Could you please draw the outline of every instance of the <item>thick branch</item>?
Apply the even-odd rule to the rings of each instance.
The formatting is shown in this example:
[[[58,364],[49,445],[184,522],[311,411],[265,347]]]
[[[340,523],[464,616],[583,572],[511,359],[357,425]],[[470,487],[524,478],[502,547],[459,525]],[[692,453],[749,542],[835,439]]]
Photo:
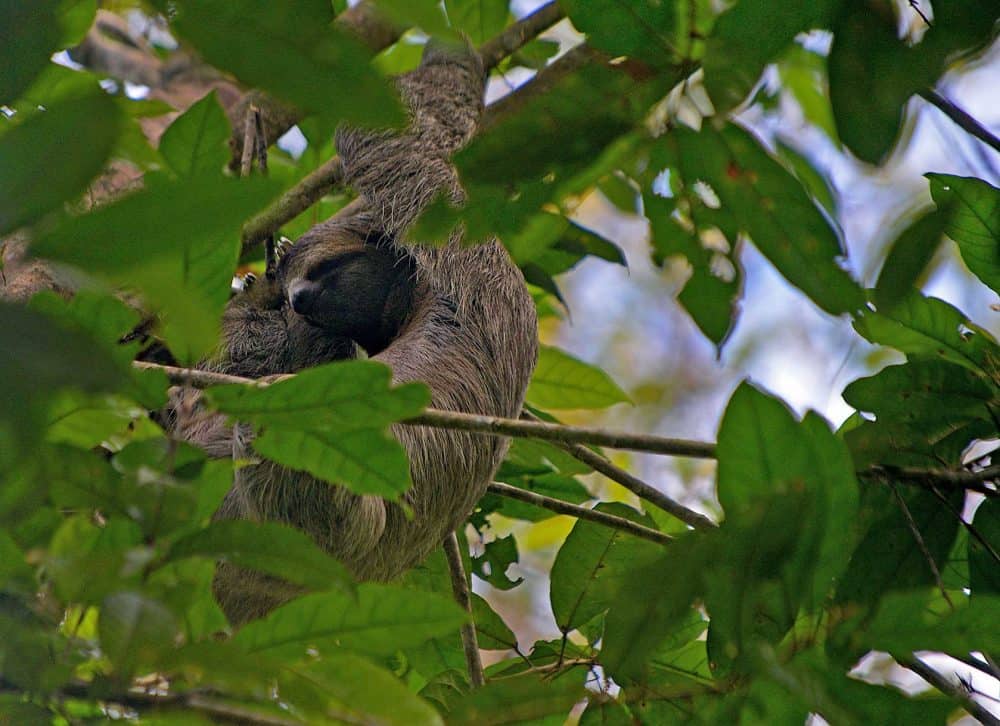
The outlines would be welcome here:
[[[979,121],[955,104],[932,89],[927,89],[918,93],[921,97],[944,113],[951,120],[968,133],[984,142],[995,150],[1000,151],[1000,139],[982,125]]]
[[[938,690],[960,702],[963,708],[970,714],[986,726],[1000,726],[1000,720],[983,706],[971,698],[969,694],[961,687],[916,657],[902,658],[894,655],[895,659],[903,666],[914,672]]]
[[[531,504],[547,510],[604,525],[659,544],[668,544],[673,540],[670,536],[658,531],[638,524],[626,518],[605,513],[532,492],[499,482],[492,482],[487,490],[498,495]]]
[[[453,594],[457,602],[469,615],[470,621],[461,626],[461,635],[466,662],[472,688],[478,688],[485,684],[485,678],[482,663],[480,657],[475,623],[472,619],[473,612],[471,596],[462,560],[461,552],[456,534],[452,531],[445,539],[443,545],[450,572]]]
[[[497,66],[505,58],[511,55],[530,41],[563,18],[563,13],[557,2],[549,2],[538,9],[534,12],[509,26],[501,34],[485,43],[480,47],[479,52],[487,69]]]
[[[704,530],[716,528],[716,524],[708,518],[682,505],[628,472],[614,465],[597,453],[579,444],[558,442],[555,444],[571,455],[624,487],[644,500],[649,502],[696,529]],[[540,420],[529,412],[523,412],[521,418],[532,421]]]

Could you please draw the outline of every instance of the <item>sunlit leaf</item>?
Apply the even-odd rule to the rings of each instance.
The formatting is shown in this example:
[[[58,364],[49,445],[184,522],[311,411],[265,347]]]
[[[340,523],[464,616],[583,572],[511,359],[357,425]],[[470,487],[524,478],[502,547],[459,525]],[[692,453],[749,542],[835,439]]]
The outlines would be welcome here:
[[[556,348],[542,345],[539,350],[539,359],[527,395],[528,401],[535,406],[560,409],[579,408],[595,409],[607,407],[616,403],[630,401],[626,393],[603,371],[592,365],[583,362]]]
[[[226,115],[219,103],[215,92],[211,92],[192,105],[168,127],[161,137],[159,147],[160,153],[177,175],[183,178],[221,172],[230,155],[227,145],[231,131]]]

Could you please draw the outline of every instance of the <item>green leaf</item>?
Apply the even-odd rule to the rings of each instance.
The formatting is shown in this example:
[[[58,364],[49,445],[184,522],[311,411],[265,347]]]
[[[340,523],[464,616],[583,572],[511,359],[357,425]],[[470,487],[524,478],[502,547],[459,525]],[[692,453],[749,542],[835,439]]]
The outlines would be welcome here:
[[[888,311],[864,310],[854,324],[856,331],[870,342],[894,347],[904,353],[938,358],[960,365],[980,374],[989,372],[993,361],[1000,359],[1000,348],[989,333],[967,320],[963,313],[953,306],[937,298],[926,297],[915,291]]]
[[[892,245],[884,263],[874,291],[874,300],[880,310],[889,310],[911,293],[940,244],[942,237],[951,217],[950,205],[946,206],[939,204],[939,208],[923,216],[904,230]]]
[[[68,95],[56,101],[43,112],[36,113],[23,122],[0,135],[0,166],[4,171],[0,178],[0,235],[33,221],[79,195],[101,169],[111,153],[122,124],[121,114],[113,100],[99,88]]]
[[[477,46],[489,40],[502,31],[509,17],[508,0],[444,0],[444,4],[451,26],[455,29],[463,33]]]
[[[392,125],[402,121],[399,103],[392,89],[369,64],[371,54],[360,41],[331,25],[333,15],[330,0],[306,0],[293,6],[261,0],[185,0],[173,3],[178,13],[171,26],[180,36],[193,44],[209,64],[233,73],[248,85],[261,88],[291,103],[306,113],[316,113],[331,122],[345,121],[357,124],[377,126]]]
[[[550,602],[559,629],[564,633],[574,630],[615,605],[623,580],[630,578],[635,569],[659,557],[664,550],[661,546],[592,522],[578,520],[560,549],[551,570],[550,589]],[[597,506],[599,510],[653,526],[650,520],[624,504],[606,504]]]
[[[685,128],[677,128],[663,138],[677,162],[685,186],[692,187],[699,181],[708,184],[718,197],[721,206],[719,211],[734,221],[738,230],[722,230],[735,239],[735,231],[742,230],[749,234],[754,244],[786,279],[801,290],[823,310],[834,315],[857,310],[863,303],[862,291],[836,261],[843,254],[837,234],[798,181],[765,151],[750,133],[730,123],[720,132],[705,124],[700,134]]]
[[[334,587],[351,590],[354,583],[343,565],[320,549],[309,536],[297,529],[274,522],[260,522],[223,520],[211,523],[207,528],[182,538],[173,544],[167,554],[167,561],[194,556],[221,559],[238,566],[261,571],[313,589],[324,590]]]
[[[510,578],[507,572],[510,565],[519,561],[517,545],[514,535],[508,535],[503,537],[499,537],[485,544],[483,554],[473,557],[471,562],[473,573],[499,590],[510,590],[523,582],[523,578],[519,577],[515,580]]]
[[[58,10],[59,22],[61,29],[61,37],[58,45],[62,48],[75,46],[83,40],[94,21],[98,4],[97,0],[60,0]]]
[[[957,243],[963,259],[971,271],[984,283],[995,291],[1000,290],[1000,190],[979,179],[939,174],[928,174],[931,184],[931,192],[937,206],[953,205],[955,210],[946,234]]]
[[[538,362],[527,393],[527,399],[532,405],[544,408],[567,409],[581,408],[586,409],[599,409],[630,400],[625,392],[601,369],[583,362],[556,348],[540,345]]]
[[[361,657],[347,653],[327,653],[320,659],[300,665],[292,665],[283,669],[278,681],[278,692],[282,701],[314,722],[328,722],[384,724],[388,726],[443,726],[444,722],[438,712],[388,671]]]
[[[621,55],[630,56],[658,66],[670,65],[682,57],[675,35],[677,9],[674,3],[654,0],[561,0],[561,6],[579,31],[588,35],[588,43],[614,56]]]
[[[160,154],[178,176],[185,178],[220,173],[229,158],[228,142],[230,135],[230,126],[225,113],[219,103],[216,92],[212,91],[190,106],[184,113],[174,120],[162,135],[159,146]]]
[[[177,623],[168,609],[162,604],[138,593],[125,591],[109,595],[101,605],[98,627],[102,651],[114,664],[119,675],[128,679],[139,667],[155,665],[162,655],[173,648],[178,629]]]
[[[927,551],[939,567],[945,563],[959,527],[959,522],[951,510],[961,508],[962,490],[945,493],[951,508],[944,505],[932,492],[895,485],[909,513],[909,518],[886,486],[867,486],[862,491],[859,524],[863,526],[864,535],[855,548],[836,593],[836,602],[853,602],[865,605],[874,603],[888,592],[932,584],[935,580],[930,565],[917,543],[909,521],[911,517]]]
[[[705,86],[718,112],[725,112],[740,104],[757,82],[766,65],[775,60],[799,33],[826,26],[834,10],[839,4],[838,0],[822,0],[777,8],[769,3],[743,0],[731,7],[719,17],[708,40],[704,58]]]
[[[6,49],[4,64],[0,68],[0,104],[10,104],[30,85],[33,80],[49,63],[49,58],[58,45],[61,33],[56,14],[59,0],[39,0],[35,2],[19,2],[15,0],[8,0],[0,6],[0,46]],[[12,167],[5,164],[0,164],[7,174]]]
[[[458,36],[449,23],[441,3],[436,0],[377,0],[377,5],[397,26],[406,27],[417,27],[429,36],[449,41],[458,41]]]
[[[498,614],[494,611],[488,602],[473,592],[472,597],[473,618],[477,631],[479,648],[490,650],[509,650],[517,647],[517,637]]]
[[[426,387],[417,383],[391,387],[391,373],[388,367],[372,361],[345,361],[309,369],[290,379],[262,388],[233,385],[212,388],[206,395],[213,405],[237,418],[263,427],[263,432],[254,442],[255,449],[268,458],[360,493],[377,494],[395,500],[410,484],[409,466],[404,449],[385,432],[391,423],[418,415],[430,400]]]
[[[451,704],[448,722],[456,724],[475,724],[479,726],[526,723],[546,716],[561,715],[565,720],[574,704],[584,699],[586,695],[581,683],[568,676],[546,681],[531,673],[519,676],[493,681]]]
[[[985,595],[995,596],[1000,594],[1000,529],[1000,499],[988,498],[979,505],[972,522],[972,527],[979,536],[970,536],[968,540],[968,557],[969,581],[973,599]]]
[[[356,599],[346,593],[330,592],[307,595],[277,609],[263,619],[252,622],[241,629],[234,639],[239,646],[250,652],[276,650],[281,653],[304,654],[308,648],[315,646],[327,650],[334,647],[376,656],[390,655],[398,650],[416,646],[431,638],[456,631],[468,617],[450,598],[435,594],[381,584],[368,583],[359,585]]]
[[[279,191],[275,183],[259,178],[235,180],[216,177],[167,181],[146,177],[147,189],[78,217],[71,218],[41,236],[32,247],[34,254],[71,264],[117,283],[137,286],[151,305],[161,311],[166,322],[163,334],[175,358],[194,363],[216,345],[219,319],[230,292],[231,277],[238,257],[240,227],[245,220],[260,209]]]
[[[929,605],[929,597],[925,592],[890,593],[881,600],[876,614],[864,636],[865,645],[874,649],[905,653],[928,650],[962,654],[974,651],[994,651],[1000,647],[1000,630],[995,626],[1000,618],[1000,598],[993,596],[982,596],[956,605],[955,609],[942,615],[936,613]]]

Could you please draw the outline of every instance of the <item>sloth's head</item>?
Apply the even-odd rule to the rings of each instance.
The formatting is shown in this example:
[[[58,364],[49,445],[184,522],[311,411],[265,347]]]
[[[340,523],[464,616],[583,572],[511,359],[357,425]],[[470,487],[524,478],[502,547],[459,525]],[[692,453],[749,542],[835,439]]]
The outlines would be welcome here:
[[[395,338],[411,307],[414,283],[415,266],[412,258],[383,235],[361,236],[345,229],[329,235],[301,238],[282,259],[278,269],[279,279],[290,307],[309,323],[333,335],[351,338],[372,355],[381,351]]]

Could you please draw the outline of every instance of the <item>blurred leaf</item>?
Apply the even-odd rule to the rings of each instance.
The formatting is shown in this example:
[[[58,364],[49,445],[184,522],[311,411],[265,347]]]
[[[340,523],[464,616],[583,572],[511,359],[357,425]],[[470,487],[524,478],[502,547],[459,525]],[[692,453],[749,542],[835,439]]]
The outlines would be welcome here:
[[[136,585],[138,579],[135,565],[144,563],[138,548],[141,543],[141,530],[135,523],[121,518],[110,519],[104,527],[93,526],[86,515],[78,515],[66,519],[52,537],[46,561],[46,572],[53,582],[56,595],[66,602],[95,604],[115,590]]]
[[[501,32],[504,28],[510,14],[508,7],[508,0],[444,0],[445,9],[450,23],[453,28],[465,34],[474,45],[478,46]]]
[[[216,345],[219,321],[228,293],[238,254],[240,225],[261,208],[279,191],[275,184],[259,177],[239,180],[213,177],[172,181],[152,180],[146,175],[146,189],[84,215],[66,220],[40,237],[31,248],[34,254],[74,265],[82,269],[140,289],[149,303],[161,310],[166,321],[163,334],[174,356],[182,362],[195,362]]]
[[[557,625],[563,633],[568,633],[615,605],[618,599],[622,581],[631,578],[632,572],[662,555],[663,547],[612,528],[579,519],[561,547],[552,566],[550,585],[550,601]],[[601,504],[597,510],[653,526],[647,515],[643,516],[625,504]]]
[[[264,572],[300,585],[319,590],[335,587],[348,590],[353,589],[353,581],[343,565],[319,548],[308,535],[297,529],[274,522],[260,522],[223,520],[212,522],[207,528],[187,536],[174,543],[167,554],[167,561],[193,556],[199,556],[220,559],[235,565]]]
[[[442,3],[435,0],[377,0],[376,5],[393,21],[399,26],[408,27],[415,26],[428,35],[445,40],[457,40],[458,36],[449,23]]]
[[[953,306],[939,299],[913,292],[888,311],[863,310],[853,324],[857,332],[870,342],[893,347],[905,353],[939,358],[965,367],[977,373],[991,371],[991,362],[1000,359],[1000,348],[989,333],[967,320],[963,313]]]
[[[371,126],[393,125],[403,120],[399,104],[393,91],[369,64],[370,53],[360,41],[331,25],[333,15],[330,0],[306,0],[293,6],[264,0],[179,0],[170,4],[176,8],[176,17],[170,26],[183,38],[193,44],[208,63],[231,72],[249,85],[266,90],[296,106],[304,112],[317,114],[332,122],[344,121]]]
[[[407,686],[389,672],[364,658],[347,653],[327,653],[322,658],[305,664],[289,666],[283,669],[278,681],[278,690],[281,700],[288,703],[294,711],[306,716],[310,721],[383,724],[387,726],[443,726],[443,719],[432,706],[412,692]]]
[[[792,43],[778,60],[778,70],[782,88],[792,95],[798,104],[806,120],[824,132],[829,139],[835,143],[839,143],[830,100],[827,79],[827,63],[825,55],[808,49],[797,43]]]
[[[231,133],[228,118],[219,103],[216,92],[212,91],[193,104],[168,127],[160,139],[159,152],[177,175],[183,178],[187,178],[220,173],[229,159],[230,154],[227,144]]]
[[[700,181],[708,184],[718,197],[722,211],[731,216],[742,230],[748,233],[755,245],[786,279],[805,293],[823,310],[834,315],[857,310],[864,303],[861,291],[847,273],[838,265],[837,260],[843,253],[836,233],[806,193],[801,184],[764,150],[753,136],[731,123],[719,133],[706,124],[700,133],[678,127],[662,139],[672,150],[685,184],[690,187]]]
[[[579,31],[588,35],[588,43],[614,56],[624,55],[636,58],[658,66],[669,65],[681,59],[681,53],[676,44],[675,30],[677,9],[673,3],[654,0],[561,0],[561,6]]]
[[[975,651],[996,651],[1000,646],[1000,631],[994,626],[1000,619],[1000,598],[993,596],[983,596],[958,605],[953,611],[940,615],[934,613],[928,605],[929,598],[925,592],[889,593],[881,601],[874,619],[870,624],[864,637],[866,645],[874,649],[906,653],[917,651],[938,651],[963,654]]]
[[[173,648],[178,631],[178,626],[173,616],[165,606],[136,592],[118,592],[107,597],[101,605],[99,631],[102,651],[113,663],[119,676],[126,679],[142,667],[155,665],[161,654]]]
[[[122,122],[118,107],[106,93],[98,89],[66,96],[56,101],[43,112],[36,113],[25,121],[0,135],[0,166],[4,171],[0,176],[0,235],[35,220],[78,196],[98,173],[108,158],[116,141]]]
[[[963,259],[971,271],[984,283],[995,291],[1000,290],[1000,190],[979,179],[939,174],[928,174],[931,184],[931,192],[937,206],[953,206],[955,211],[946,233],[957,243]]]
[[[59,23],[61,30],[61,35],[58,46],[64,48],[71,47],[81,42],[93,23],[97,10],[98,0],[60,0],[58,7]]]
[[[979,536],[970,536],[968,540],[968,558],[969,580],[973,599],[986,595],[995,596],[1000,595],[1000,534],[1000,499],[988,498],[979,505],[972,522],[972,527]]]
[[[309,647],[317,647],[326,652],[339,648],[377,656],[389,655],[399,650],[418,645],[430,638],[456,631],[468,617],[449,597],[388,585],[365,583],[358,586],[357,599],[346,593],[328,592],[304,596],[280,607],[264,618],[247,624],[234,638],[234,642],[249,652],[273,650],[280,654],[304,654]]]
[[[526,675],[488,682],[485,686],[450,704],[449,722],[456,724],[475,724],[479,726],[525,723],[551,715],[561,715],[560,723],[567,717],[572,707],[587,695],[579,681],[568,676],[552,680],[544,680],[533,674]]]
[[[523,578],[519,577],[515,580],[509,577],[507,572],[510,565],[519,561],[516,541],[512,534],[504,537],[499,537],[485,544],[483,554],[476,556],[472,558],[472,570],[475,575],[488,582],[494,587],[500,590],[510,590],[523,582]]]
[[[479,648],[489,650],[505,650],[517,648],[517,637],[498,614],[494,611],[488,602],[477,594],[473,593],[472,597],[473,619],[477,628]]]
[[[891,0],[843,0],[841,12],[833,25],[834,38],[829,57],[830,95],[840,137],[856,156],[869,163],[879,164],[890,150],[899,132],[906,102],[917,91],[933,86],[945,68],[962,51],[974,50],[989,41],[994,32],[990,21],[996,14],[994,0],[968,0],[938,4],[934,9],[934,20],[919,44],[907,46],[898,38],[896,14]],[[902,13],[914,12],[907,7]]]
[[[874,299],[879,310],[889,310],[911,293],[940,244],[943,235],[951,217],[951,205],[943,206],[939,204],[939,208],[923,216],[904,230],[894,242],[885,260],[874,291]]]
[[[48,65],[50,56],[59,43],[62,33],[56,16],[59,0],[40,0],[22,3],[18,0],[6,0],[0,7],[0,47],[7,49],[4,62],[0,68],[0,104],[7,104],[15,100],[31,83],[41,70]],[[2,166],[6,171],[12,168],[3,162]]]
[[[742,0],[731,7],[719,17],[708,40],[704,59],[705,85],[718,112],[725,112],[742,103],[757,82],[766,65],[774,61],[799,33],[826,26],[840,0],[826,0],[779,7],[769,3],[752,0]]]
[[[626,393],[603,371],[592,365],[583,362],[556,348],[540,345],[538,363],[528,389],[527,399],[532,405],[544,408],[567,409],[581,408],[590,409],[606,408],[616,403],[630,401]]]

